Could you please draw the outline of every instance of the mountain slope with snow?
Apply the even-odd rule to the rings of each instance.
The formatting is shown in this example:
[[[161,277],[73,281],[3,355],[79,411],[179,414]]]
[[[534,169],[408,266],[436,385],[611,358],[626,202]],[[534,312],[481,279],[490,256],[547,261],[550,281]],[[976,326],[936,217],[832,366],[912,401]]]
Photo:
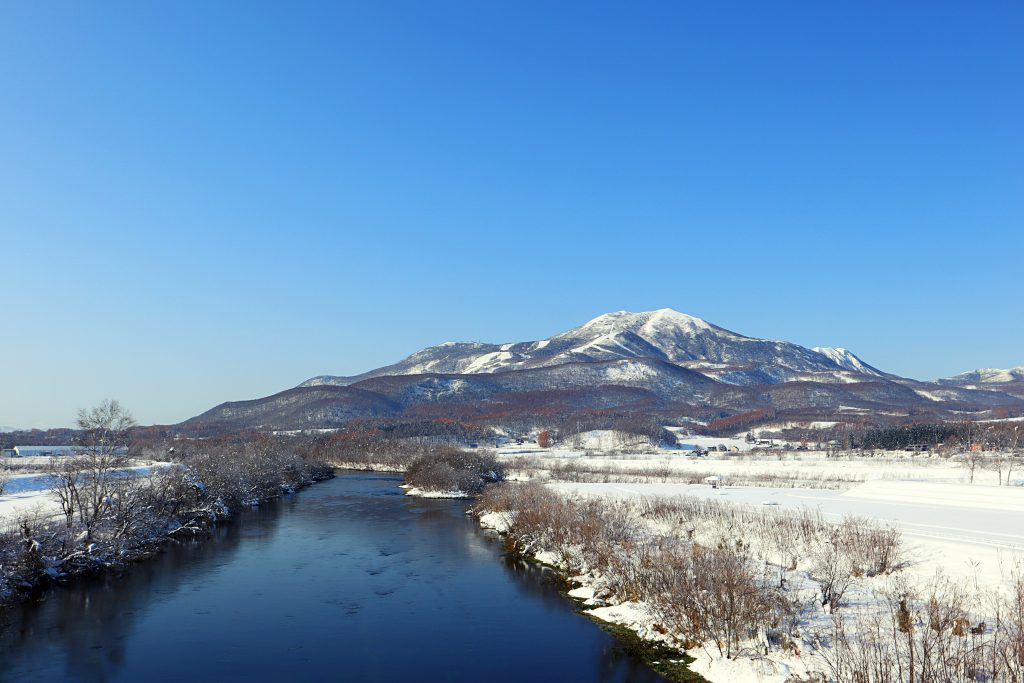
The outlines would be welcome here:
[[[1020,381],[1024,381],[1024,366],[1006,369],[990,368],[982,368],[962,373],[950,378],[938,380],[944,383],[956,384],[961,386],[987,384],[1000,384]]]
[[[695,317],[666,308],[654,311],[637,313],[622,311],[602,315],[582,325],[544,340],[498,344],[467,342],[449,342],[422,350],[397,363],[353,377],[317,376],[299,386],[348,385],[377,376],[434,373],[459,374],[494,373],[572,363],[583,363],[629,358],[650,358],[669,362],[704,373],[721,381],[733,384],[777,383],[795,379],[814,379],[821,381],[850,382],[849,371],[874,377],[882,374],[846,350],[834,350],[832,354],[810,349],[788,342],[767,340],[740,335]],[[829,376],[803,376],[809,373]]]
[[[879,376],[883,376],[882,372],[864,362],[852,352],[846,349],[840,347],[836,348],[830,347],[815,347],[811,350],[828,358],[840,367],[848,370],[868,375]]]
[[[540,416],[565,416],[581,414],[664,416],[668,421],[685,417],[706,421],[753,413],[816,420],[840,417],[929,420],[962,419],[962,415],[999,409],[1003,414],[1024,414],[1024,369],[977,371],[939,382],[922,382],[881,372],[844,348],[808,348],[792,343],[745,336],[669,308],[640,313],[622,311],[601,315],[580,326],[542,340],[506,343],[448,342],[418,351],[400,362],[353,377],[317,376],[294,388],[262,399],[224,403],[181,425],[199,433],[245,429],[289,429],[339,427],[356,420],[431,420],[534,421]]]
[[[971,390],[989,392],[998,392],[1024,399],[1024,366],[1004,369],[994,368],[983,368],[970,371],[948,378],[937,380],[937,384],[945,388],[954,388],[960,390]]]

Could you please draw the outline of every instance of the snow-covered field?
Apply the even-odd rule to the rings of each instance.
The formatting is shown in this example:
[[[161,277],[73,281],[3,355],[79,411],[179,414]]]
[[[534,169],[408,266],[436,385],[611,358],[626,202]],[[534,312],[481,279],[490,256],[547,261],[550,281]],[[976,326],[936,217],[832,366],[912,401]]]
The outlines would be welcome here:
[[[715,489],[708,485],[665,482],[618,483],[552,482],[551,487],[566,493],[623,498],[661,496],[691,496],[744,505],[819,510],[827,520],[838,521],[847,516],[872,517],[900,528],[916,560],[909,571],[926,578],[938,572],[987,587],[1004,583],[1017,563],[1024,562],[1024,479],[1015,479],[1012,486],[997,486],[997,473],[978,469],[971,484],[966,468],[953,459],[910,453],[873,457],[827,457],[825,453],[810,451],[772,453],[712,454],[706,457],[685,457],[673,453],[590,455],[569,449],[552,449],[539,458],[550,463],[573,461],[620,472],[648,470],[653,463],[671,472],[720,477],[725,481],[783,474],[808,482],[805,486],[791,487],[731,486]],[[823,478],[843,483],[838,489],[815,489],[813,483]],[[703,446],[722,440],[709,437],[688,437]]]
[[[887,609],[886,596],[910,590],[925,596],[936,580],[962,587],[975,596],[996,595],[1018,579],[1024,563],[1024,488],[906,481],[874,481],[846,492],[801,489],[737,488],[714,489],[709,486],[670,484],[621,484],[550,482],[547,487],[570,499],[593,498],[635,501],[644,509],[646,503],[697,498],[771,514],[807,508],[819,511],[826,522],[840,522],[848,516],[874,518],[902,532],[904,557],[910,564],[892,574],[862,575],[852,581],[841,612],[851,624],[861,615],[871,616]],[[800,631],[804,635],[796,647],[774,649],[759,656],[726,657],[706,643],[686,651],[696,659],[690,668],[713,682],[786,683],[828,669],[824,659],[831,646],[825,636],[834,627],[832,614],[814,601],[821,587],[806,569],[786,571],[787,593],[803,603]],[[604,576],[586,571],[573,579],[581,585],[569,594],[585,603],[589,615],[627,627],[646,639],[673,643],[672,635],[663,629],[658,612],[645,602],[618,599],[607,593]],[[671,528],[651,519],[647,533],[665,539],[687,534],[685,527]],[[512,519],[505,513],[484,513],[480,525],[505,532]],[[562,567],[563,554],[542,549],[533,553],[539,561]],[[696,542],[714,542],[718,532],[698,524]],[[755,557],[764,554],[764,538],[749,537],[736,539],[752,546]],[[974,612],[973,617],[978,622],[992,615]]]
[[[685,450],[649,448],[633,452],[557,447],[542,449],[534,445],[504,445],[496,450],[498,457],[513,470],[519,467],[564,467],[570,464],[593,472],[615,474],[649,474],[654,470],[663,478],[702,479],[707,476],[717,476],[727,479],[755,479],[761,477],[785,477],[800,486],[812,487],[823,482],[830,482],[829,488],[851,488],[868,481],[924,481],[957,484],[969,482],[970,474],[959,460],[911,452],[898,452],[874,456],[830,456],[822,451],[754,451],[741,438],[689,437],[682,442],[707,448],[722,444],[729,448],[743,444],[740,452],[713,452],[698,458]],[[999,474],[978,467],[974,475],[974,484],[997,484]],[[1011,483],[1024,486],[1024,467]]]
[[[46,474],[17,474],[11,476],[4,489],[4,493],[0,497],[0,526],[10,523],[27,516],[53,517],[60,514],[60,506],[50,487],[51,477]],[[144,476],[150,473],[154,468],[170,466],[170,463],[157,463],[150,465],[137,465],[125,468],[123,471],[131,476]]]
[[[0,525],[12,523],[19,518],[36,516],[47,517],[56,516],[60,511],[59,504],[45,481],[46,475],[22,475],[13,477],[5,489],[5,493],[0,496]]]
[[[677,450],[648,448],[646,452],[630,453],[530,446],[505,446],[497,451],[504,462],[513,469],[525,462],[551,468],[557,478],[558,467],[571,463],[592,472],[607,473],[608,482],[552,481],[550,486],[565,493],[611,497],[692,496],[745,505],[818,510],[828,519],[838,521],[847,516],[870,517],[899,527],[917,559],[910,571],[928,577],[941,570],[944,574],[990,586],[1003,582],[1016,562],[1024,562],[1024,467],[1008,486],[998,486],[998,473],[978,468],[971,484],[968,469],[957,459],[909,452],[863,457],[854,456],[832,457],[821,451],[753,451],[743,438],[685,436],[680,441],[711,449],[721,444],[741,452],[714,452],[699,458]],[[786,477],[787,487],[728,485],[731,480],[750,481],[763,477]],[[710,476],[719,476],[726,485],[716,490],[703,483],[677,483],[675,477],[700,482]],[[614,482],[618,474],[629,483]],[[828,489],[816,487],[826,481]]]
[[[892,607],[892,596],[907,590],[924,597],[933,586],[947,585],[968,591],[977,621],[993,616],[985,612],[995,595],[1010,595],[1024,568],[1024,471],[1016,470],[1007,485],[999,485],[999,473],[978,467],[972,475],[960,459],[917,453],[887,453],[873,457],[835,456],[813,451],[754,451],[741,439],[685,436],[679,441],[709,449],[722,444],[741,452],[713,452],[702,458],[673,449],[608,447],[608,436],[591,434],[589,442],[545,449],[533,445],[501,447],[498,455],[517,478],[539,480],[566,498],[648,502],[701,499],[754,511],[755,516],[810,510],[836,525],[850,518],[867,518],[899,530],[906,566],[895,572],[854,578],[842,609],[851,623]],[[827,668],[819,656],[830,647],[811,633],[826,633],[835,626],[829,611],[811,609],[803,617],[804,644],[795,650],[774,650],[767,656],[730,659],[720,656],[713,647],[697,647],[687,652],[697,660],[690,667],[713,682],[784,683]],[[584,572],[571,595],[586,602],[590,615],[628,627],[644,638],[661,641],[667,638],[647,603],[601,597],[603,577]],[[786,574],[790,592],[806,590],[813,596],[819,585],[804,568]],[[480,524],[500,530],[510,522],[500,514],[484,514]],[[540,549],[537,559],[558,566],[560,555]],[[729,483],[760,478],[770,485],[741,486]],[[702,481],[709,476],[720,477],[724,485],[717,489]],[[653,534],[685,535],[684,530],[654,529]],[[754,543],[754,555],[765,555],[756,548],[763,540],[739,538]],[[773,477],[785,480],[781,485],[770,486]],[[710,535],[698,542],[716,542]]]
[[[995,587],[1009,580],[1016,564],[1024,561],[1024,487],[1013,487],[907,481],[872,481],[847,491],[782,488],[743,487],[714,489],[707,485],[667,484],[619,484],[555,482],[549,486],[563,493],[622,498],[690,496],[749,506],[792,509],[808,508],[819,510],[826,520],[838,522],[848,515],[873,518],[901,529],[913,562],[906,570],[926,580],[939,571],[949,577],[988,587]]]

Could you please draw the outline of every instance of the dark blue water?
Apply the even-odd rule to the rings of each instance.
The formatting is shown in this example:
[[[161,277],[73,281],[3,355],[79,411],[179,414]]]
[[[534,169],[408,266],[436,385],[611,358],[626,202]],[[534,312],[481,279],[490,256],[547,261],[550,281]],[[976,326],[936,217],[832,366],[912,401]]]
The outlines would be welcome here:
[[[178,545],[120,576],[89,579],[48,591],[43,602],[9,609],[0,631],[0,680],[5,681],[494,681],[662,681],[659,676],[624,651],[618,640],[575,612],[541,570],[505,558],[498,541],[465,515],[465,502],[415,499],[401,495],[396,477],[371,474],[347,474],[239,516],[210,539]]]
[[[55,476],[48,474],[37,474],[26,476],[21,476],[10,479],[4,487],[4,494],[31,493],[51,488],[58,480]],[[115,479],[132,476],[146,476],[154,469],[150,467],[136,467],[111,470],[108,475]]]

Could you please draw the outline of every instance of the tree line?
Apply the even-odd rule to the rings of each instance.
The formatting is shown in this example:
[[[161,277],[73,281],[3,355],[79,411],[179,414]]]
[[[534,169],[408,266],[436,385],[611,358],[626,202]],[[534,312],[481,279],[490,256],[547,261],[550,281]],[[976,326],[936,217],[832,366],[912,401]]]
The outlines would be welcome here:
[[[117,401],[106,401],[98,407],[79,412],[76,455],[53,457],[48,468],[51,490],[60,509],[56,517],[38,508],[6,520],[0,531],[0,599],[24,593],[49,580],[131,562],[149,555],[169,538],[201,534],[237,506],[252,505],[333,475],[330,467],[316,460],[304,445],[266,435],[248,435],[212,440],[177,440],[139,445],[132,442],[134,419]],[[128,453],[141,450],[164,463],[140,468]]]

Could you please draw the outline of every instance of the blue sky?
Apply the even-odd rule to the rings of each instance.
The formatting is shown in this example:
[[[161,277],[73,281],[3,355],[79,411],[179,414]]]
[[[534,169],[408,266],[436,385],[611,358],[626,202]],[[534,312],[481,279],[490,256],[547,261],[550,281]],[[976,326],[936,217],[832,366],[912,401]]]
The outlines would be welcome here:
[[[319,373],[352,374],[391,362],[425,346],[450,339],[499,341],[543,338],[609,310],[672,307],[748,335],[847,347],[884,370],[926,379],[982,366],[1022,366],[1024,207],[1024,7],[1019,3],[542,3],[538,2],[170,3],[5,3],[0,9],[0,309],[0,425],[69,425],[77,408],[116,396],[145,423],[175,423],[223,401],[271,394]]]

